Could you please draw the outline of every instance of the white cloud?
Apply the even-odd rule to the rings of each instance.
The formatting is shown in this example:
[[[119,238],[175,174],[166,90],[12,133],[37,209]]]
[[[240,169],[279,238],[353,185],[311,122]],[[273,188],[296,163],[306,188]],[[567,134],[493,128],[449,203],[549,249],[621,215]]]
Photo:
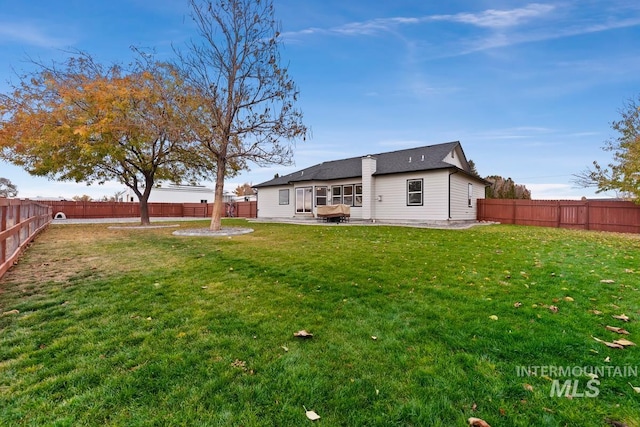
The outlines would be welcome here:
[[[640,17],[620,20],[612,20],[605,23],[564,27],[560,26],[556,27],[547,26],[534,30],[517,33],[494,33],[487,37],[481,38],[472,43],[471,47],[458,54],[467,54],[480,51],[522,44],[565,38],[594,33],[601,32],[640,25]]]
[[[526,21],[546,15],[555,9],[555,6],[533,3],[525,7],[507,10],[499,10],[491,9],[478,13],[466,13],[435,15],[429,15],[418,17],[401,17],[379,18],[361,22],[353,22],[329,28],[322,28],[314,27],[292,32],[286,32],[282,33],[283,38],[289,39],[304,35],[323,34],[328,34],[348,36],[366,36],[395,30],[399,27],[441,21],[456,22],[486,28],[500,29],[520,25]]]
[[[40,27],[34,24],[23,22],[19,23],[15,22],[0,22],[0,42],[5,41],[16,42],[34,46],[51,48],[52,47],[63,47],[72,44],[70,40],[50,35]]]
[[[507,10],[499,10],[491,9],[478,13],[461,13],[453,15],[441,15],[432,17],[433,20],[440,20],[464,23],[482,27],[497,29],[516,26],[521,24],[528,20],[546,15],[555,9],[555,5],[541,4],[534,3],[522,8]]]
[[[563,5],[566,10],[561,14],[555,5],[538,3],[532,3],[524,7],[504,10],[490,9],[475,13],[466,13],[429,15],[418,17],[400,17],[380,18],[359,22],[353,22],[338,26],[327,28],[314,27],[281,34],[285,40],[292,41],[306,35],[369,36],[385,33],[397,33],[404,27],[437,22],[448,22],[468,25],[490,31],[490,33],[459,40],[460,47],[448,46],[444,56],[457,56],[492,49],[522,44],[570,37],[636,26],[640,25],[640,18],[629,14],[625,15],[616,10],[615,15],[599,17],[597,21],[580,17],[579,10],[573,10],[570,4]],[[575,7],[580,8],[579,2]],[[636,11],[630,10],[632,15]]]
[[[574,200],[579,199],[583,196],[587,196],[593,191],[586,189],[579,189],[573,188],[570,184],[554,183],[546,183],[542,184],[530,183],[521,183],[526,186],[526,188],[530,190],[533,199],[542,200]]]

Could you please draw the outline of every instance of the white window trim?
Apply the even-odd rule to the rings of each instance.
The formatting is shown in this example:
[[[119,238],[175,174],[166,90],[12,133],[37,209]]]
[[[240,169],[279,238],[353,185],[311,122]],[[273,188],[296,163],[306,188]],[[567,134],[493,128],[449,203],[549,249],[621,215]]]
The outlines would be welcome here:
[[[408,179],[406,189],[407,198],[406,200],[407,206],[424,206],[424,179],[420,178],[418,179]],[[420,182],[420,191],[410,191],[410,182]],[[420,203],[410,203],[410,194],[420,194]]]
[[[289,189],[280,189],[279,192],[279,205],[289,205],[290,203],[290,193]],[[284,193],[282,192],[286,192],[286,202],[283,202],[282,194],[283,195]]]

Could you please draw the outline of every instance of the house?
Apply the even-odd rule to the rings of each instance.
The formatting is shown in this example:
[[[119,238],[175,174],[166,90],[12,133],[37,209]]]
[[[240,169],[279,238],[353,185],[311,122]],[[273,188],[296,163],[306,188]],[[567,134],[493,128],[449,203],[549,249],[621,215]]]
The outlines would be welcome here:
[[[199,185],[183,185],[170,183],[158,182],[151,191],[148,202],[165,203],[213,203],[214,195],[214,189]],[[137,202],[138,198],[131,189],[125,189],[124,201],[131,202]],[[141,191],[145,190],[142,187]]]
[[[459,141],[326,162],[255,185],[258,191],[258,218],[316,217],[318,206],[344,204],[350,206],[351,219],[370,221],[412,221],[423,222],[446,221],[468,221],[476,219],[477,199],[484,198],[487,182],[472,174],[472,173]]]

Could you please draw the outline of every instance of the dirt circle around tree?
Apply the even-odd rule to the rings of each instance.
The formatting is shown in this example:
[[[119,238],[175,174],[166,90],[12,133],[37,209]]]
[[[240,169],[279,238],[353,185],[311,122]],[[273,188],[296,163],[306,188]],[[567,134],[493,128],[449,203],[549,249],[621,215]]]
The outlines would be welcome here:
[[[180,227],[180,225],[178,224],[172,224],[168,225],[131,225],[113,226],[106,227],[109,229],[121,229],[119,230],[126,229],[133,229],[140,230],[149,229],[172,228]]]
[[[174,231],[172,234],[178,236],[212,237],[228,237],[247,234],[255,231],[251,228],[241,227],[222,227],[220,230],[214,231],[207,228],[198,228],[182,229]]]

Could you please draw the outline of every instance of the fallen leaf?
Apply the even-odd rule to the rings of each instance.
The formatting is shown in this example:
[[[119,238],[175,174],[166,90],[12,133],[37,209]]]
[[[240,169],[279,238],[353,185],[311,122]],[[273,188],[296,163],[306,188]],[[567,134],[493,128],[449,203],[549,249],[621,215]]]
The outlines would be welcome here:
[[[610,361],[610,357],[608,356],[604,359],[604,363],[605,362],[609,363]]]
[[[636,344],[628,340],[624,339],[620,339],[618,340],[614,340],[614,344],[617,344],[625,347],[628,346],[635,346]]]
[[[606,283],[610,284],[611,283],[615,283],[615,281],[611,279],[604,279],[599,281],[601,282],[599,283]]]
[[[595,310],[591,310],[592,313],[596,315],[600,315],[603,314],[601,311],[597,310],[593,309]]]
[[[305,414],[307,417],[309,419],[313,421],[317,420],[321,418],[315,411],[311,410],[307,410],[306,407],[302,406],[305,410]]]
[[[563,299],[568,302],[572,302],[575,300],[572,297],[568,296],[567,296]]]
[[[492,315],[488,317],[492,320],[498,320],[498,316],[496,315]]]
[[[633,386],[630,382],[628,383],[636,393],[640,393],[640,387]]]
[[[549,310],[554,313],[556,313],[560,310],[559,309],[557,306],[551,305],[550,307],[549,305]]]
[[[5,316],[19,314],[19,310],[15,309],[8,311],[2,313],[2,316]]]
[[[234,367],[239,368],[243,370],[246,370],[246,362],[238,359],[235,359],[234,362],[231,363],[231,366]]]
[[[522,303],[520,302],[516,302],[515,304],[514,302],[514,307],[517,308],[521,307],[522,305]]]
[[[619,334],[622,334],[629,335],[629,332],[624,329],[619,327],[607,326],[605,328],[610,331],[615,332]]]
[[[622,315],[614,315],[612,316],[614,319],[621,320],[625,322],[627,322],[629,321],[629,317],[624,314],[620,314]]]
[[[624,349],[624,348],[625,347],[620,344],[608,342],[603,342],[605,345],[611,348]]]
[[[371,336],[371,339],[375,341],[376,339],[377,341],[377,336]]]
[[[289,350],[288,347],[284,346],[281,346],[282,349],[286,352],[290,351]]]
[[[468,419],[469,425],[471,427],[491,427],[487,422],[479,418],[471,417]]]
[[[605,341],[595,337],[591,337],[598,342],[602,343],[611,348],[624,349],[624,346],[620,345],[622,344],[607,342]]]
[[[532,391],[533,391],[533,386],[529,384],[525,383],[523,386],[525,390]]]
[[[301,330],[297,332],[296,331],[293,335],[296,337],[303,338],[312,338],[313,336],[314,335],[310,333],[305,330]]]

